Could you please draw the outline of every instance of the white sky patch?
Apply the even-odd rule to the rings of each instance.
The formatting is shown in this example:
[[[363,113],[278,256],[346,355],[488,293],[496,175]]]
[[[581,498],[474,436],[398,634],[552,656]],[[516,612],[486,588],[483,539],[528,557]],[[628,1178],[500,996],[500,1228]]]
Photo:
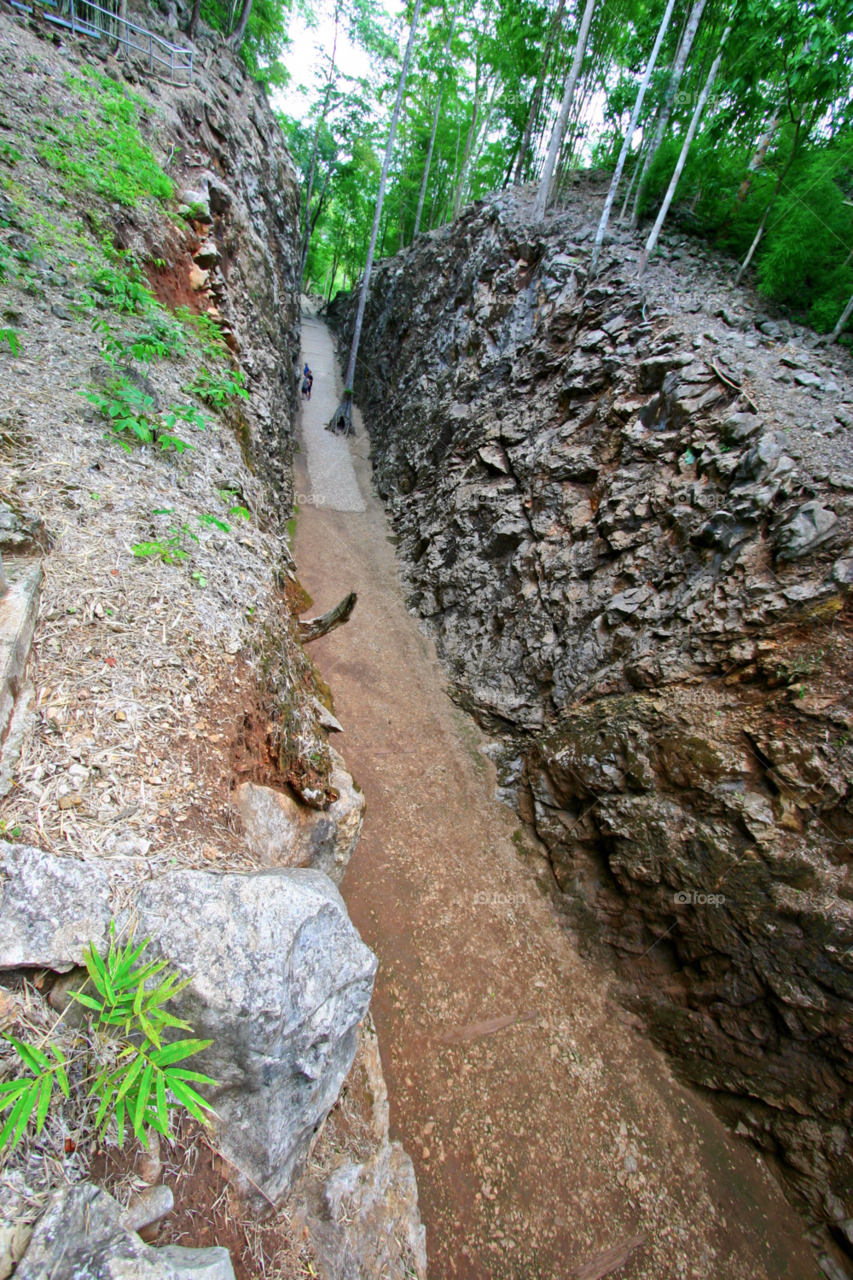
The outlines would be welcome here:
[[[310,104],[317,92],[320,76],[325,75],[334,41],[334,21],[331,11],[325,7],[318,12],[316,25],[310,25],[302,18],[295,19],[289,31],[290,43],[282,60],[291,76],[291,82],[286,88],[275,90],[271,95],[272,106],[290,116],[299,119],[306,116]],[[338,32],[335,64],[343,75],[358,78],[368,78],[376,63],[376,57],[351,41],[341,23]],[[404,9],[404,4],[397,0],[382,0],[382,5],[392,21],[398,20]]]

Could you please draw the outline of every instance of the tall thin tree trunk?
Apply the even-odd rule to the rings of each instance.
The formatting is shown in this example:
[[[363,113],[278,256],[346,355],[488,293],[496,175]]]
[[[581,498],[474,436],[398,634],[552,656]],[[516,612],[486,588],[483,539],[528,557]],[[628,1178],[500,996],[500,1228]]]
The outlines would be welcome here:
[[[624,221],[628,205],[643,164],[644,158],[648,149],[647,139],[644,137],[641,142],[636,162],[634,166],[631,179],[625,195],[622,207],[619,216],[619,222]]]
[[[675,194],[676,189],[685,165],[690,148],[721,63],[725,46],[732,28],[730,22],[722,36],[716,57],[711,67],[688,129],[677,164],[656,221],[647,241],[638,265],[638,278],[643,275],[648,261],[656,246],[660,232]]]
[[[416,238],[419,233],[421,220],[428,182],[443,95],[447,59],[449,55],[456,21],[456,5],[454,5],[450,29],[444,51],[444,57],[438,87],[438,94],[433,117],[430,139],[423,172],[412,239]]]
[[[555,178],[552,184],[552,201],[558,203],[569,182],[569,175],[572,170],[572,161],[577,140],[582,130],[584,114],[591,98],[595,92],[596,78],[591,74],[584,82],[584,86],[580,96],[576,95],[577,106],[573,111],[566,138],[560,153]]]
[[[305,204],[305,218],[300,265],[300,284],[303,279],[308,255],[311,233],[310,209],[321,128],[327,114],[334,78],[339,17],[339,5],[335,5],[333,45],[329,73],[324,98],[323,107],[315,128]]]
[[[475,171],[486,142],[493,112],[500,81],[496,75],[485,109],[481,114],[481,123],[475,134],[476,145],[474,150],[466,159],[466,164],[460,179],[460,188],[463,200],[467,192],[471,173]]]
[[[742,204],[745,200],[751,185],[754,175],[762,165],[778,125],[778,108],[774,108],[772,116],[764,132],[759,138],[745,177],[737,193],[736,200],[738,204]]]
[[[584,55],[596,0],[587,0],[578,36],[573,60],[559,115],[553,130],[533,210],[533,220],[537,221],[544,217],[551,190],[552,181],[559,151],[562,143],[571,106]]]
[[[826,340],[829,345],[837,342],[848,320],[853,312],[853,296],[851,296],[830,336]]]
[[[331,276],[328,289],[328,296],[326,301],[327,307],[331,300],[331,299],[337,272],[338,258],[337,252],[335,252],[333,258]]]
[[[400,75],[397,92],[381,174],[370,238],[363,275],[345,380],[344,396],[327,428],[337,433],[338,426],[343,426],[345,434],[352,432],[352,402],[356,363],[369,285],[387,181],[414,43],[422,0],[416,0],[407,44]]]
[[[639,204],[642,194],[644,179],[660,148],[673,111],[676,96],[701,19],[707,0],[695,0],[675,58],[662,109],[654,135],[646,153],[639,179],[639,183],[632,213],[631,226],[635,230],[639,221]]]
[[[513,179],[514,185],[520,185],[531,137],[539,112],[546,77],[555,38],[562,21],[566,0],[559,0],[558,8],[550,25],[547,39],[534,88],[527,120],[521,143]]]
[[[648,85],[673,11],[675,0],[668,0],[668,4],[660,24],[653,48],[637,93],[628,128],[620,152],[608,192],[595,238],[590,265],[590,275],[595,273],[604,236],[624,166],[639,119]]]
[[[228,42],[235,51],[239,51],[242,46],[245,35],[246,28],[252,11],[253,0],[243,0],[243,4],[238,22],[233,34],[229,37]]]
[[[740,266],[734,284],[739,285],[757,250],[763,236],[769,214],[781,189],[785,178],[795,158],[802,121],[802,117],[797,121],[791,154],[778,179],[774,190],[764,211],[757,231],[746,257]]]
[[[198,25],[200,18],[200,8],[201,0],[194,0],[190,22],[186,33],[192,41],[196,38]]]
[[[482,87],[480,81],[480,60],[478,52],[476,67],[475,82],[475,90],[471,120],[466,139],[461,169],[459,175],[454,199],[453,218],[457,219],[461,207],[463,190],[467,177],[474,137],[478,119]]]

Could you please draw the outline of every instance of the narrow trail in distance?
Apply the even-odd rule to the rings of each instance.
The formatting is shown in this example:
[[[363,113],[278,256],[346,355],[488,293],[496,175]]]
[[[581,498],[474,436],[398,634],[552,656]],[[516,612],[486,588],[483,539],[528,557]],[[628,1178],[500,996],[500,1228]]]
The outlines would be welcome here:
[[[817,1280],[819,1272],[796,1218],[757,1152],[732,1137],[705,1103],[674,1081],[663,1057],[621,1021],[607,994],[611,976],[579,956],[513,845],[517,820],[494,799],[493,768],[480,749],[486,740],[450,699],[433,647],[406,610],[385,513],[371,486],[369,443],[357,413],[355,441],[332,441],[336,456],[316,445],[341,391],[331,334],[318,319],[304,316],[303,353],[315,372],[314,397],[303,408],[303,451],[297,460],[297,487],[302,493],[294,548],[302,582],[321,613],[355,588],[359,601],[350,623],[309,647],[311,656],[330,685],[344,733],[338,743],[367,800],[366,825],[341,887],[354,922],[380,960],[373,1010],[390,1097],[392,1129],[414,1160],[433,1280],[566,1279],[598,1258],[586,1275],[611,1274],[600,1254],[624,1244],[626,1260],[615,1272],[623,1280],[707,1277],[711,1280]],[[352,501],[354,477],[362,503]]]

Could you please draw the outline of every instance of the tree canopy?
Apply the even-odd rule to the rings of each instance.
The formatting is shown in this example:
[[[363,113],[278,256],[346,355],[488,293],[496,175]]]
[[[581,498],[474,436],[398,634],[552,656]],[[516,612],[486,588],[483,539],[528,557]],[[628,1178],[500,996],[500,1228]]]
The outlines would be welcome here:
[[[547,191],[549,207],[559,203],[578,167],[599,167],[609,179],[622,155],[609,218],[654,223],[663,205],[669,222],[706,239],[743,264],[762,292],[824,331],[833,329],[853,291],[853,8],[842,0],[678,0],[665,24],[666,0],[597,0],[566,117]],[[585,0],[424,0],[387,184],[376,252],[388,256],[411,242],[421,202],[420,233],[451,220],[463,205],[514,182],[539,184],[577,47]],[[379,0],[320,0],[339,27],[370,53],[370,73],[359,81],[345,76],[328,49],[300,118],[281,117],[309,199],[305,263],[305,287],[327,294],[353,285],[364,265],[391,112],[400,72],[401,44],[413,7],[393,21]],[[284,25],[288,0],[255,0],[246,35],[257,67],[282,51],[267,24],[279,13]],[[637,125],[623,148],[633,115]]]

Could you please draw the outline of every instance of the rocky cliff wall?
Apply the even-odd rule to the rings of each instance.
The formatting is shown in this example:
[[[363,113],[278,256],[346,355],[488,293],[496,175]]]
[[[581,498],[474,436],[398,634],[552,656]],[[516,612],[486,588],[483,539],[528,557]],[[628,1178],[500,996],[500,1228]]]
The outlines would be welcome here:
[[[460,220],[379,267],[370,291],[356,389],[371,438],[376,481],[392,516],[411,604],[435,638],[459,700],[493,731],[502,794],[541,842],[556,897],[593,946],[608,946],[629,1016],[672,1053],[687,1079],[712,1093],[737,1128],[771,1151],[816,1218],[843,1222],[853,1211],[849,1127],[853,1105],[853,783],[850,585],[853,580],[853,385],[849,355],[820,352],[808,334],[761,311],[753,294],[732,289],[730,268],[674,236],[639,283],[634,276],[640,241],[612,235],[599,276],[589,283],[585,266],[602,194],[580,184],[567,211],[531,227],[524,197],[508,195],[466,211]]]
[[[116,61],[103,50],[100,60],[112,76],[148,98],[149,141],[172,181],[183,217],[165,236],[161,220],[151,221],[140,211],[121,210],[116,216],[116,241],[143,260],[153,289],[164,305],[187,304],[216,321],[247,377],[250,394],[241,425],[245,445],[281,499],[283,515],[292,507],[292,464],[296,402],[295,366],[299,356],[300,306],[299,259],[299,184],[294,165],[264,88],[248,76],[241,62],[214,33],[203,29],[195,42],[193,85],[172,86],[138,62]],[[187,46],[187,39],[152,5],[141,3],[136,10],[137,20],[173,42]],[[85,57],[96,58],[92,44],[81,46]]]

